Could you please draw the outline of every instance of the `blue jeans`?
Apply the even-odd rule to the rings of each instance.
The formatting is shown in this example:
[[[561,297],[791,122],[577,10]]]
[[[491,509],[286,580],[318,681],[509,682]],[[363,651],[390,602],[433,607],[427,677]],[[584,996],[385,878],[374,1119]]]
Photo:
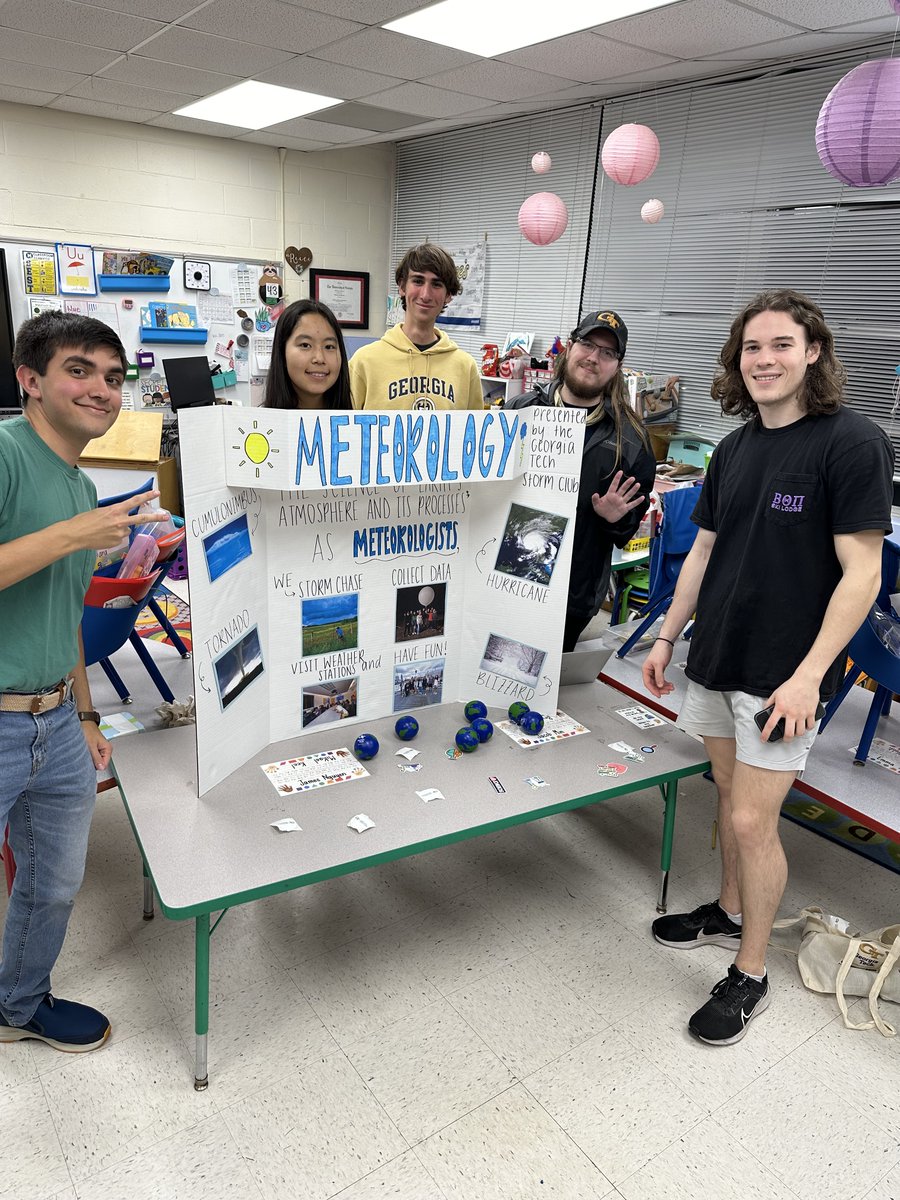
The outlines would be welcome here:
[[[72,700],[42,715],[0,711],[0,830],[9,822],[9,838],[16,864],[16,876],[7,911],[0,964],[0,1010],[9,1024],[19,1026],[27,1024],[50,987],[50,973],[61,950],[73,904],[83,877],[89,831],[96,795],[96,773],[75,709]]]

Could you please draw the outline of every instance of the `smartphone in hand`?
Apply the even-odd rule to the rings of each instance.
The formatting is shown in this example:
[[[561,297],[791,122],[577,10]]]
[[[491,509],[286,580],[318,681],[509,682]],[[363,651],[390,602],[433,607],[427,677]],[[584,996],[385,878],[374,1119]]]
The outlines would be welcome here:
[[[754,720],[761,732],[765,727],[774,710],[774,704],[754,714]],[[770,733],[767,742],[773,742],[783,739],[785,731],[785,718],[781,717]],[[819,701],[815,713],[815,721],[821,720],[825,714],[825,706]]]

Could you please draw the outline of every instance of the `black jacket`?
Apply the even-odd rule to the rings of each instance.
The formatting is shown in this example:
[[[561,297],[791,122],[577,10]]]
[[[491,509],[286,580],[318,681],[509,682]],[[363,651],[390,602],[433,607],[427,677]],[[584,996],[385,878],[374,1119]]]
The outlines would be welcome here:
[[[591,616],[599,611],[608,588],[613,546],[623,547],[634,534],[649,505],[649,494],[655,481],[656,461],[651,451],[644,446],[638,434],[628,422],[622,422],[622,461],[616,464],[616,434],[615,423],[607,405],[604,417],[597,423],[586,428],[576,515],[568,603],[568,612]],[[645,500],[617,523],[612,525],[595,514],[591,501],[592,493],[605,494],[617,469],[622,469],[625,477],[635,476]],[[559,383],[555,380],[511,398],[504,404],[507,409],[553,405]]]

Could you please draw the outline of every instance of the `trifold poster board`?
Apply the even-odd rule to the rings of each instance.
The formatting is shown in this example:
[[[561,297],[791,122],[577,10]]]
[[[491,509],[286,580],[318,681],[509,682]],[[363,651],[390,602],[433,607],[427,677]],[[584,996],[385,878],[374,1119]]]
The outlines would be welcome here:
[[[556,407],[490,412],[310,412],[216,407],[179,413],[193,639],[200,796],[269,744],[334,724],[336,746],[362,731],[350,726],[435,704],[478,697],[505,708],[516,698],[547,714],[555,709],[584,430],[584,412]]]

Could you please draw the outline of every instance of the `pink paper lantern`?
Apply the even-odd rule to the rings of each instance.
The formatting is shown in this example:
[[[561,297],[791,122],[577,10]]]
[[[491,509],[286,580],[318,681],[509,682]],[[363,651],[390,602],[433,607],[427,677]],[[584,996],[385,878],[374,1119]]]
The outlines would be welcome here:
[[[643,222],[650,224],[654,224],[659,222],[664,214],[665,210],[663,202],[658,199],[654,198],[645,202],[641,208],[641,218]]]
[[[900,0],[891,0],[891,4],[895,12],[900,13]]]
[[[552,164],[551,156],[547,153],[542,151],[534,154],[531,160],[531,166],[533,171],[538,174],[543,174],[550,171]]]
[[[866,62],[853,69],[840,80],[827,96],[820,110],[815,130],[816,150],[825,169],[842,183],[858,188],[882,186],[900,178],[900,59],[883,59]]]
[[[519,209],[518,222],[521,232],[528,240],[537,245],[548,245],[559,239],[566,230],[569,220],[567,207],[560,197],[550,192],[540,192],[527,198]]]
[[[639,184],[650,176],[658,164],[660,153],[659,141],[653,130],[643,124],[627,123],[613,131],[605,140],[601,154],[601,160],[604,171],[616,182],[628,186]]]

